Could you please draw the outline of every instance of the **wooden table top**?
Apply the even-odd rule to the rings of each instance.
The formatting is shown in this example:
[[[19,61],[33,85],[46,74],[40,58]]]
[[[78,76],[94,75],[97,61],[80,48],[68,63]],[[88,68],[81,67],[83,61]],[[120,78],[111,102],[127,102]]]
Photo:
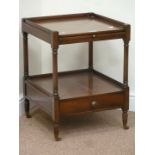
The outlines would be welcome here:
[[[130,29],[130,25],[110,18],[100,15],[93,13],[81,13],[77,14],[60,15],[50,16],[35,17],[27,18],[23,18],[22,23],[22,27],[23,31],[35,36],[36,37],[49,43],[53,46],[55,41],[60,45],[73,43],[84,42],[85,42],[114,39],[119,39],[127,37],[129,38],[131,36],[125,34],[129,34]]]
[[[68,34],[81,33],[94,32],[105,31],[116,30],[120,30],[121,28],[122,27],[118,27],[106,22],[101,21],[94,18],[95,19],[88,18],[85,18],[81,19],[76,19],[54,20],[46,20],[34,21],[38,24],[43,27],[53,31],[57,31],[61,34]]]

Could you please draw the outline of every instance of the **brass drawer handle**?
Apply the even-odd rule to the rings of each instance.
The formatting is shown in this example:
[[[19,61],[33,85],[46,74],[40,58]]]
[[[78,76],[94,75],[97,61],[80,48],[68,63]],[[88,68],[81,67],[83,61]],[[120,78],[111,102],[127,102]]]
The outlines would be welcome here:
[[[96,107],[97,103],[96,101],[92,101],[91,103],[92,107]]]

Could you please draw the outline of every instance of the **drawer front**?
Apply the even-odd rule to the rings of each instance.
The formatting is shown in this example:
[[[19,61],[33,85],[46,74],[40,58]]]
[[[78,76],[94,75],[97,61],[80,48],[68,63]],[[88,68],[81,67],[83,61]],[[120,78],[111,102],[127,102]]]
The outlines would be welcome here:
[[[114,108],[121,107],[124,101],[123,97],[123,93],[119,93],[121,94],[110,94],[102,95],[91,97],[86,98],[82,99],[77,99],[60,101],[60,110],[61,114],[68,114],[79,113],[83,112],[99,110],[109,108]]]
[[[124,99],[123,93],[119,93],[121,94],[111,94],[103,95],[92,97],[91,98],[91,107],[94,109],[106,108],[110,108],[121,107],[123,105]]]
[[[88,111],[92,110],[91,109],[90,99],[89,98],[85,98],[83,99],[75,99],[67,101],[60,101],[60,110],[61,114],[65,114],[78,113]]]

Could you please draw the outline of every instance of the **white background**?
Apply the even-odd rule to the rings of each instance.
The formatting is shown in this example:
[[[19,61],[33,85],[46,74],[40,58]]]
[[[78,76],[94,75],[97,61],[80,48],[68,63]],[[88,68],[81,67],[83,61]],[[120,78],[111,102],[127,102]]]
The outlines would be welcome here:
[[[155,153],[154,145],[155,133],[155,125],[154,121],[155,115],[154,108],[155,110],[154,93],[154,89],[155,85],[154,81],[155,77],[154,68],[155,64],[154,57],[155,59],[154,36],[155,32],[154,27],[155,27],[154,16],[155,13],[154,8],[154,1],[148,0],[146,1],[136,0],[136,53],[136,105],[136,155],[154,155]],[[11,1],[5,1],[1,2],[0,8],[1,30],[0,28],[1,34],[0,38],[1,44],[1,55],[0,68],[1,74],[0,78],[1,84],[1,90],[0,94],[1,96],[0,109],[1,107],[0,116],[0,144],[1,148],[0,150],[0,154],[11,155],[19,155],[19,114],[18,110],[19,104],[19,94],[18,90],[19,76],[18,69],[19,65],[18,61],[19,41],[19,36],[17,35],[19,32],[19,17],[18,10],[19,6],[17,0]]]
[[[134,33],[135,26],[134,23],[134,0],[130,0],[126,1],[122,0],[88,0],[77,0],[79,1],[68,0],[64,1],[60,0],[54,1],[56,0],[20,0],[20,18],[24,17],[39,16],[49,15],[64,14],[86,12],[93,12],[116,19],[127,23],[131,24],[131,39],[129,53],[129,76],[130,98],[130,110],[134,110],[135,84],[135,57],[134,44],[135,46]],[[94,43],[94,68],[109,76],[110,76],[122,82],[123,78],[123,40],[115,40],[113,41],[102,41]],[[70,45],[60,46],[58,54],[59,65],[58,66],[59,71],[79,69],[82,68],[87,68],[88,60],[88,43],[83,43],[81,44],[74,44]],[[48,73],[52,72],[52,68],[51,51],[50,45],[37,39],[33,37],[29,36],[29,53],[30,74]],[[20,32],[20,100],[23,96],[22,80],[23,78],[23,63],[22,40],[22,36]]]

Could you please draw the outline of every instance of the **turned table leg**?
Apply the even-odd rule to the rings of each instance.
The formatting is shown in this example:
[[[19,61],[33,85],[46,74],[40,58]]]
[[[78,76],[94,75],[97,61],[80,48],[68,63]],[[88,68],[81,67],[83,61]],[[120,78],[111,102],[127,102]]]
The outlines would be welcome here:
[[[129,88],[128,86],[125,90],[124,97],[124,104],[122,108],[122,120],[124,129],[129,129],[129,126],[127,125],[128,117],[129,101]]]
[[[122,118],[123,124],[124,129],[129,129],[129,126],[127,125],[128,115],[128,110],[123,110],[122,114]]]
[[[30,111],[30,103],[28,99],[25,99],[25,113],[27,118],[31,118]]]
[[[59,136],[59,126],[60,114],[60,110],[58,90],[58,59],[57,61],[58,57],[58,33],[56,32],[53,33],[52,44],[52,51],[53,67],[53,73],[52,77],[53,81],[53,101],[52,105],[53,105],[52,111],[53,123],[53,129],[55,140],[58,141],[62,139]]]
[[[60,141],[61,139],[59,136],[59,124],[55,122],[54,122],[53,126],[54,130],[54,137],[56,141]]]
[[[25,32],[23,32],[23,48],[24,62],[24,74],[23,85],[23,89],[24,95],[26,98],[27,92],[27,90],[25,82],[27,80],[29,73],[28,57],[28,34]],[[29,100],[25,98],[25,103],[24,102],[25,109],[25,113],[27,118],[31,118],[30,111],[30,104]]]
[[[89,64],[88,63],[89,67],[88,66],[89,70],[92,70],[93,68],[93,42],[91,40],[88,45],[89,45],[89,51],[88,58],[89,58],[88,62]]]
[[[125,90],[124,97],[124,104],[122,108],[122,120],[124,129],[129,129],[129,126],[127,125],[128,117],[129,101],[129,88],[128,86]]]
[[[129,129],[129,128],[127,124],[128,117],[129,101],[129,94],[128,79],[128,56],[129,44],[130,36],[129,31],[130,33],[130,27],[128,26],[126,30],[127,31],[127,35],[126,38],[123,39],[124,43],[124,67],[123,67],[124,69],[124,73],[123,80],[125,92],[124,95],[124,104],[122,108],[122,117],[123,125],[124,129]]]

